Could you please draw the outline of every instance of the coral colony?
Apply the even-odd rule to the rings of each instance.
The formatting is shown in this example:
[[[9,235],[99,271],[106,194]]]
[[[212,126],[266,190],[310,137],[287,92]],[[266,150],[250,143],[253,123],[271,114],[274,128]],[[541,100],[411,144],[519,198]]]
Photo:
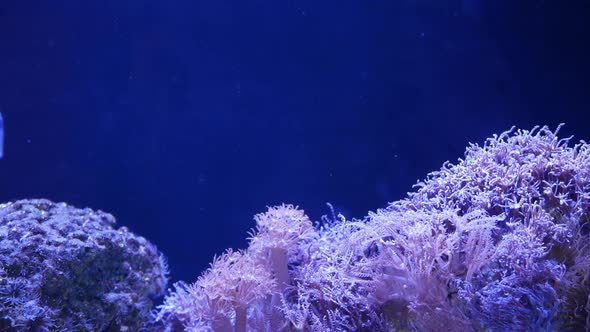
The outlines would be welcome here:
[[[167,280],[166,275],[167,271],[163,257],[152,244],[128,231],[125,227],[114,229],[115,218],[103,212],[86,209],[77,209],[62,203],[58,204],[45,200],[23,200],[0,205],[0,331],[138,331],[148,323],[153,305],[151,297],[164,293]]]
[[[250,235],[248,248],[237,251],[229,250],[214,259],[210,267],[193,284],[178,282],[148,317],[152,297],[162,293],[165,282],[163,257],[148,242],[124,229],[114,230],[112,217],[103,213],[77,209],[45,201],[22,201],[0,205],[0,313],[2,330],[75,330],[237,331],[573,331],[590,330],[590,146],[583,141],[572,146],[569,138],[558,139],[556,130],[536,127],[532,130],[510,130],[487,140],[483,146],[471,144],[457,164],[447,163],[416,185],[416,190],[404,198],[357,221],[334,215],[314,225],[300,208],[287,204],[273,207],[255,217],[256,227]]]

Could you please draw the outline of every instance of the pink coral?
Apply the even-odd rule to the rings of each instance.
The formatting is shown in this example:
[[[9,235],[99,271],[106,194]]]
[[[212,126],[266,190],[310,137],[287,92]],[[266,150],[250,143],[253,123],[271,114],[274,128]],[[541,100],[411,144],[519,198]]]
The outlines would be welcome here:
[[[445,163],[441,169],[428,175],[407,198],[393,203],[361,220],[324,220],[320,228],[314,229],[304,212],[290,205],[281,205],[256,216],[257,227],[252,235],[249,248],[242,253],[230,253],[216,261],[198,281],[193,302],[179,299],[187,293],[182,287],[168,298],[160,316],[170,327],[173,320],[186,322],[186,302],[202,308],[188,316],[206,317],[214,312],[228,323],[233,314],[236,328],[246,324],[251,331],[289,331],[293,330],[332,331],[441,330],[460,331],[501,330],[537,331],[590,329],[590,146],[584,142],[568,147],[570,138],[558,139],[556,131],[536,127],[531,130],[508,131],[487,140],[483,146],[471,144],[457,164]],[[252,277],[264,280],[258,284],[239,277],[254,270]],[[209,306],[203,306],[201,299],[206,299]],[[249,289],[254,293],[244,293],[241,289]]]

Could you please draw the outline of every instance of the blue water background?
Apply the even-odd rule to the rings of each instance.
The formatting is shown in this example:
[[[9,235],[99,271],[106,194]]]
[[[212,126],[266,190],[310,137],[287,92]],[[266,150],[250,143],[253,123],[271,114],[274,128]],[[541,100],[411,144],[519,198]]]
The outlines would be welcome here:
[[[0,4],[0,111],[4,115],[5,136],[4,159],[0,161],[0,202],[37,196],[112,212],[121,224],[153,241],[168,257],[173,280],[194,280],[216,254],[228,247],[245,248],[247,231],[253,227],[252,215],[271,205],[287,202],[302,206],[315,221],[328,212],[327,201],[348,217],[359,217],[405,195],[416,181],[446,161],[460,158],[468,142],[478,142],[513,125],[529,129],[538,124],[567,123],[562,135],[576,134],[579,139],[590,139],[588,116],[590,109],[590,21],[588,1],[506,1],[393,0],[389,1],[200,0],[158,1],[39,1],[3,0]]]

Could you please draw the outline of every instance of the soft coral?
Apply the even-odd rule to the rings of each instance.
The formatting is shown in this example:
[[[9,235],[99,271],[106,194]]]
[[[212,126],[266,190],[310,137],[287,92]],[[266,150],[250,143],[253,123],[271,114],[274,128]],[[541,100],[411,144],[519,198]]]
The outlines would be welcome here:
[[[267,212],[256,215],[257,228],[251,235],[249,249],[242,251],[228,251],[215,259],[208,270],[200,276],[194,284],[188,285],[181,283],[176,284],[176,292],[168,296],[156,315],[156,319],[165,323],[168,328],[172,329],[179,324],[186,329],[197,331],[212,329],[216,331],[246,331],[247,325],[262,326],[271,324],[270,320],[285,320],[278,308],[282,292],[291,284],[288,269],[288,253],[293,254],[299,242],[312,237],[315,233],[311,222],[304,212],[291,205],[284,205],[269,207]],[[270,317],[260,317],[263,313]],[[249,308],[251,313],[248,320]]]
[[[482,147],[472,143],[457,164],[445,163],[441,169],[430,174],[408,198],[393,203],[361,220],[327,220],[315,231],[303,212],[289,205],[275,207],[256,217],[257,228],[252,236],[249,249],[241,253],[279,286],[256,300],[243,302],[252,308],[248,323],[256,331],[290,329],[320,331],[365,330],[439,330],[443,328],[452,331],[590,329],[590,248],[588,244],[590,212],[590,146],[584,142],[568,148],[569,138],[559,139],[556,131],[536,127],[532,130],[508,131],[487,140]],[[287,321],[282,325],[264,323],[277,317]],[[203,283],[205,276],[216,279],[222,277],[210,271],[197,281]],[[169,297],[168,303],[178,302],[178,292]],[[203,287],[195,293],[202,298]],[[227,279],[235,285],[243,281]]]
[[[248,308],[258,300],[270,294],[274,291],[276,284],[270,272],[262,265],[257,263],[248,252],[243,252],[229,250],[221,256],[215,258],[209,269],[192,285],[182,283],[176,284],[176,293],[168,297],[163,305],[159,307],[159,312],[156,318],[165,321],[168,326],[181,325],[188,329],[199,331],[211,329],[217,331],[246,331]],[[233,324],[229,319],[233,316]]]

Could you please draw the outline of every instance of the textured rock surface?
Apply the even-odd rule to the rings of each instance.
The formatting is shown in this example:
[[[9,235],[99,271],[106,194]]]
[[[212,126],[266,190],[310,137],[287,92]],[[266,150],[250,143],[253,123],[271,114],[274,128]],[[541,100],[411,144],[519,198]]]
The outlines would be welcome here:
[[[77,331],[140,330],[148,326],[153,297],[161,295],[166,287],[166,266],[162,254],[147,240],[130,232],[124,227],[116,229],[114,217],[110,214],[89,209],[79,209],[63,203],[54,203],[47,199],[17,201],[0,205],[0,331],[13,331],[47,330],[56,331]]]

